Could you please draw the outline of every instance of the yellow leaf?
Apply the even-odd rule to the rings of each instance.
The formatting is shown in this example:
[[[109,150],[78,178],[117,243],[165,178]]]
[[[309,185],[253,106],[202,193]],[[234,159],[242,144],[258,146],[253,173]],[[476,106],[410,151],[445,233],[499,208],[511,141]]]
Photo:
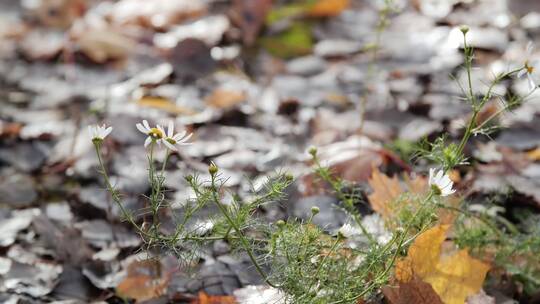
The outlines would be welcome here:
[[[537,148],[531,151],[527,152],[527,156],[530,160],[535,161],[540,161],[540,148]]]
[[[396,263],[396,279],[402,282],[408,282],[415,276],[430,284],[445,304],[463,304],[468,296],[475,294],[479,291],[482,286],[489,267],[490,266],[471,257],[466,250],[461,250],[451,255],[445,256],[441,256],[441,246],[446,238],[446,234],[450,226],[448,225],[440,225],[430,229],[419,235],[409,249],[407,257],[401,260]]]
[[[349,6],[349,0],[319,0],[312,6],[311,6],[308,12],[308,15],[316,17],[331,17],[339,15],[341,12]]]
[[[185,114],[190,115],[194,114],[194,111],[188,108],[177,105],[171,101],[165,98],[159,97],[146,96],[138,100],[137,104],[148,107],[155,108],[174,114]]]

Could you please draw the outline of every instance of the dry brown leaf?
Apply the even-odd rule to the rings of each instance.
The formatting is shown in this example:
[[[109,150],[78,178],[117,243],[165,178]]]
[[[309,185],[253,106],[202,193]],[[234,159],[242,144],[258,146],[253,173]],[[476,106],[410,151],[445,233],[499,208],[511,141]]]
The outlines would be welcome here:
[[[248,46],[253,45],[257,37],[265,22],[266,17],[272,8],[272,0],[234,0],[229,14],[232,20],[241,30],[244,44]]]
[[[308,12],[308,15],[316,17],[332,17],[338,15],[349,6],[349,0],[319,0],[312,6],[311,6]]]
[[[170,279],[170,274],[162,274],[161,263],[156,260],[146,260],[142,261],[135,261],[128,266],[127,275],[125,279],[116,287],[116,292],[120,297],[134,299],[137,301],[144,301],[158,297],[165,293]]]
[[[373,190],[373,191],[368,197],[370,203],[374,211],[378,213],[384,218],[388,218],[392,212],[391,203],[399,197],[403,192],[399,181],[395,175],[392,179],[386,175],[381,173],[378,168],[374,168],[371,177],[368,181],[369,184]]]
[[[235,304],[237,303],[234,296],[217,296],[209,295],[203,292],[199,292],[198,297],[191,302],[191,304]]]
[[[162,29],[181,23],[186,20],[204,15],[207,9],[207,5],[206,1],[194,0],[154,0],[150,1],[144,0],[120,0],[115,3],[109,16],[112,21],[117,24],[135,24],[147,27]]]
[[[137,103],[138,105],[159,109],[173,114],[183,114],[190,115],[194,114],[194,111],[188,108],[177,105],[168,99],[160,97],[147,96],[138,100]]]
[[[443,304],[443,303],[438,295],[433,289],[430,284],[424,282],[417,277],[413,277],[413,279],[407,282],[399,282],[397,286],[383,286],[382,291],[387,300],[392,304]]]
[[[135,45],[134,41],[118,33],[116,33],[110,30],[90,30],[85,32],[77,39],[77,43],[82,52],[92,60],[97,63],[103,63],[109,60],[123,59],[127,57]]]
[[[398,281],[406,283],[412,281],[415,276],[430,284],[445,304],[463,304],[468,296],[475,294],[479,291],[483,284],[486,274],[490,267],[486,264],[478,260],[471,257],[466,250],[461,250],[449,255],[441,255],[441,246],[446,238],[446,234],[450,226],[448,225],[438,225],[419,235],[409,249],[407,257],[397,262],[395,276]]]
[[[234,106],[246,100],[245,93],[241,92],[218,88],[218,89],[214,90],[210,95],[206,97],[206,103],[211,106],[218,108],[229,108]]]
[[[528,152],[527,151],[527,156],[530,160],[535,161],[540,161],[540,148],[535,148],[537,149],[532,150]]]

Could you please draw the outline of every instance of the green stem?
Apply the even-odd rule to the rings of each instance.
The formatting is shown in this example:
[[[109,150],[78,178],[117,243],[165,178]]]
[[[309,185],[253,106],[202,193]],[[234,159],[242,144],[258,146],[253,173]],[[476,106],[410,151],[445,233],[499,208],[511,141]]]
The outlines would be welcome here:
[[[256,259],[247,240],[243,234],[241,230],[231,217],[225,206],[221,202],[220,198],[218,196],[218,188],[216,185],[216,175],[211,173],[211,180],[212,194],[215,202],[221,212],[225,217],[228,222],[233,228],[238,235],[241,243],[257,271],[268,285],[275,288],[279,287],[270,281],[260,265],[259,264]]]

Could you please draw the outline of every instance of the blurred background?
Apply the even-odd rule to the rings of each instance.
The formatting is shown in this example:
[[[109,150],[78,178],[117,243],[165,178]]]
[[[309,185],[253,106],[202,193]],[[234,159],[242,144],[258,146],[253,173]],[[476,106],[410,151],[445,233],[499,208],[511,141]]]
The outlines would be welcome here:
[[[104,144],[105,160],[129,210],[143,207],[148,189],[144,137],[134,126],[143,119],[162,125],[174,120],[176,127],[194,133],[191,144],[172,156],[167,171],[167,185],[173,209],[181,212],[182,202],[192,196],[182,176],[194,173],[207,176],[207,164],[213,160],[227,179],[226,186],[245,198],[276,170],[289,171],[298,179],[291,189],[288,203],[268,207],[260,212],[271,222],[289,216],[305,217],[314,204],[322,209],[317,223],[333,230],[342,225],[346,217],[332,206],[338,201],[313,184],[306,148],[317,145],[322,160],[341,176],[363,188],[374,166],[391,173],[406,171],[426,172],[426,163],[409,163],[413,145],[425,137],[433,138],[445,130],[457,136],[470,114],[457,81],[463,80],[462,36],[459,25],[470,25],[469,42],[476,50],[473,80],[479,94],[485,91],[494,74],[522,66],[529,56],[524,49],[529,41],[540,41],[540,2],[535,0],[306,0],[296,1],[264,0],[130,0],[108,1],[86,0],[1,0],[0,11],[0,302],[21,303],[61,300],[88,302],[100,300],[119,301],[112,291],[124,279],[140,243],[138,235],[121,222],[117,208],[108,215],[111,202],[96,169],[97,161],[86,126],[102,122],[115,128]],[[468,151],[477,164],[470,171],[458,173],[458,180],[479,197],[503,189],[514,189],[511,208],[537,209],[540,205],[540,95],[535,92],[527,98],[527,102],[499,121],[506,128],[493,134],[494,142],[475,141]],[[236,289],[261,282],[245,258],[231,255],[225,242],[217,242],[206,251],[196,279],[179,274],[167,281],[166,298],[203,291],[209,294],[230,294]],[[527,95],[527,79],[509,79],[496,86],[495,91],[502,96],[509,92]],[[489,117],[501,107],[496,97],[482,116]],[[163,264],[174,263],[174,258],[164,256]],[[540,53],[532,52],[530,61]],[[381,225],[374,219],[374,229]]]

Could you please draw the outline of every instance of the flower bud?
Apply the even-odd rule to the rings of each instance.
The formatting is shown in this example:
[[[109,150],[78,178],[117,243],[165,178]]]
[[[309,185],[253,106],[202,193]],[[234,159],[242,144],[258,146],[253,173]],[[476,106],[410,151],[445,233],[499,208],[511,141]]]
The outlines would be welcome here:
[[[218,167],[214,164],[216,163],[212,162],[211,163],[209,166],[208,171],[210,174],[210,175],[214,176],[218,171]]]
[[[314,215],[317,215],[320,211],[319,207],[315,206],[314,205],[311,209],[311,213]]]
[[[292,182],[294,180],[294,176],[292,174],[288,173],[284,175],[286,176],[285,177],[288,183],[289,181],[289,183]]]
[[[308,153],[313,157],[315,157],[317,153],[317,148],[313,146],[309,148]]]
[[[276,226],[280,228],[280,229],[284,227],[286,223],[282,220],[278,220],[275,224],[276,224]]]
[[[461,25],[463,26],[460,26],[460,30],[464,35],[468,33],[469,29],[469,27],[465,25]]]

